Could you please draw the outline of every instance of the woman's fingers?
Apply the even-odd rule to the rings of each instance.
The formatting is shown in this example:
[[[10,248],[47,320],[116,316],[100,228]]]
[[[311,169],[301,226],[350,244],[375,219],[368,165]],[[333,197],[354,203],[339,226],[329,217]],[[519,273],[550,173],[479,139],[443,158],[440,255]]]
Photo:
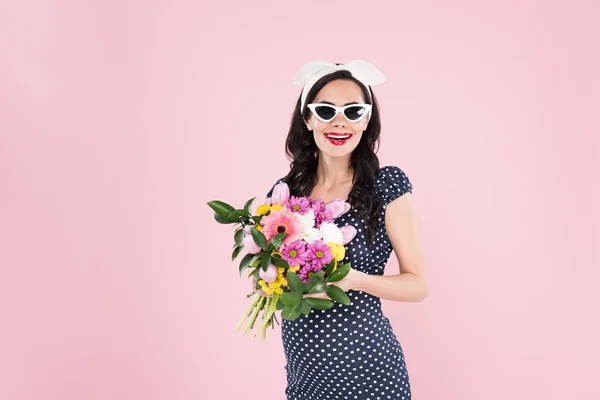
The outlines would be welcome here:
[[[306,297],[319,298],[330,300],[332,299],[325,293],[312,293],[310,294],[304,294],[303,297],[306,298]]]
[[[267,297],[274,297],[272,296],[274,295],[265,293],[261,288],[256,289],[257,283],[257,279],[255,274],[253,274],[252,279],[253,283],[252,290],[257,292],[260,296]]]

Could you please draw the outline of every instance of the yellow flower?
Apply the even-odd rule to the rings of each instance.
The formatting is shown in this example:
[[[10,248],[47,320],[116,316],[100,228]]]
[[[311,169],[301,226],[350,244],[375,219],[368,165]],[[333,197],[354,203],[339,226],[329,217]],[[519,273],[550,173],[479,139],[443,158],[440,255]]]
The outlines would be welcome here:
[[[270,283],[269,282],[269,287],[272,289],[280,288],[281,284],[278,280],[276,280],[274,281]]]
[[[338,263],[336,259],[334,262],[334,268],[332,270],[333,273],[338,267]]]
[[[262,289],[265,293],[269,295],[274,293],[273,292],[274,290],[267,286],[263,286],[265,287],[262,287]]]
[[[267,204],[262,204],[257,208],[256,213],[259,215],[263,215],[267,213],[268,213],[271,208],[272,207]]]
[[[343,245],[339,244],[332,243],[328,243],[331,249],[332,254],[336,260],[337,261],[342,261],[345,257],[345,248]]]
[[[278,251],[274,250],[271,254],[272,255],[276,254],[280,256],[282,255],[282,253]],[[279,269],[281,269],[280,267]]]
[[[293,266],[287,269],[289,270],[287,271],[296,272],[300,269],[300,265],[295,265],[297,266]]]
[[[257,225],[255,226],[258,231],[262,231],[263,227],[259,224],[255,224]]]
[[[283,289],[279,288],[278,288],[274,290],[276,293],[281,294],[283,293]]]
[[[271,210],[278,212],[282,210],[284,206],[282,205],[276,204],[271,206]]]

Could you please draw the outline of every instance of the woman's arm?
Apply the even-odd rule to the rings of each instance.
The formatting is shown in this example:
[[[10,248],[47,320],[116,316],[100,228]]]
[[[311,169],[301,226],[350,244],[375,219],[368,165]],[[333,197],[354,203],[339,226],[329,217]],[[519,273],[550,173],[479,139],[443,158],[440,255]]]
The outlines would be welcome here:
[[[415,302],[423,300],[428,294],[428,286],[426,276],[426,271],[417,215],[412,195],[409,191],[389,203],[386,208],[385,223],[387,234],[398,260],[400,273],[395,275],[380,276],[367,274],[351,268],[349,273],[346,277],[335,284],[345,291],[352,289],[366,292],[372,295],[385,299],[395,301]],[[305,294],[305,297],[330,298],[325,293]]]
[[[406,193],[387,204],[385,216],[385,225],[388,236],[398,260],[400,273],[395,275],[380,276],[361,273],[356,281],[354,290],[360,290],[381,298],[396,301],[422,301],[428,294],[428,288],[424,255],[419,228],[418,216],[416,210],[412,193]]]

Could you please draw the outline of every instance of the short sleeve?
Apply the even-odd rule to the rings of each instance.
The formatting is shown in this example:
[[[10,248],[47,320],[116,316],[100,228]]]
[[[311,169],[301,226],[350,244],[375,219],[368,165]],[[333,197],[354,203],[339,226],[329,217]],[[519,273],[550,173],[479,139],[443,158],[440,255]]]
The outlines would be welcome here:
[[[267,193],[265,197],[268,198],[270,198],[271,197],[275,186],[280,183],[285,181],[285,177],[282,177],[273,184],[271,188]]]
[[[387,206],[390,202],[408,192],[412,193],[413,187],[406,173],[397,166],[385,166],[379,171],[376,183],[376,187],[380,196],[383,200],[383,204]]]

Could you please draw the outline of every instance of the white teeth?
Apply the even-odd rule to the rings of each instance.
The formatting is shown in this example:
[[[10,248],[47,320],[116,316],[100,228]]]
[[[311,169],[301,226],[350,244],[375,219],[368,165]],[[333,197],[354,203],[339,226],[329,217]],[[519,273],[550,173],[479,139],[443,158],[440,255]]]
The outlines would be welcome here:
[[[348,135],[343,136],[333,135],[326,135],[327,137],[335,139],[341,139],[339,140],[345,139],[351,137]]]

